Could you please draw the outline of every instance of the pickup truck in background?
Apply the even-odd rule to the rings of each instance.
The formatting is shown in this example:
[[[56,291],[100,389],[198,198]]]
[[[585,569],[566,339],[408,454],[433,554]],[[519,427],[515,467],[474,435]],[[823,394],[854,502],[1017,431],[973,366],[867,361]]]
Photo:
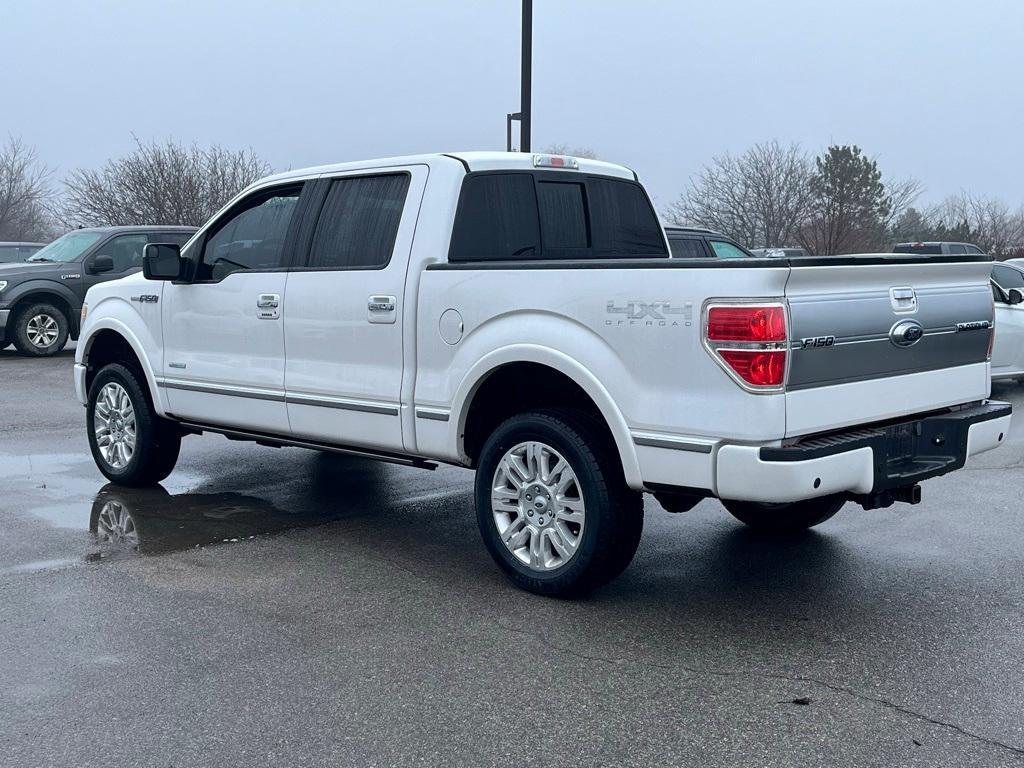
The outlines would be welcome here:
[[[39,357],[55,355],[63,349],[68,339],[78,339],[80,313],[87,290],[98,283],[116,280],[141,270],[143,250],[147,243],[168,242],[183,245],[196,231],[195,227],[173,226],[120,226],[77,229],[30,253],[20,262],[0,264],[0,349],[12,343],[22,354]]]
[[[960,469],[969,457],[1000,445],[1010,425],[1010,405],[988,401],[992,310],[988,257],[965,255],[804,258],[674,258],[646,191],[631,170],[603,162],[552,155],[461,153],[384,159],[293,171],[264,179],[238,195],[185,246],[148,244],[142,274],[90,289],[75,367],[76,394],[87,409],[88,438],[99,470],[116,484],[155,484],[173,471],[183,435],[212,432],[271,446],[302,446],[430,468],[441,462],[474,468],[477,522],[485,545],[504,572],[525,589],[548,595],[575,595],[604,584],[628,566],[641,536],[644,491],[675,513],[715,496],[740,521],[763,530],[790,531],[821,523],[850,501],[869,509],[920,500],[920,481]]]

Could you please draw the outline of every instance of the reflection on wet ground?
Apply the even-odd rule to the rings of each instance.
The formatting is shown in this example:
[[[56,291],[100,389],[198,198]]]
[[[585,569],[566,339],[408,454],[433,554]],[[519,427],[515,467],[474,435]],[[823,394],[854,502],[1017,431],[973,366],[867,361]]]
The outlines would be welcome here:
[[[211,465],[209,477],[198,477],[187,472],[175,472],[164,485],[147,488],[127,488],[108,482],[95,491],[99,483],[82,476],[82,457],[61,456],[5,457],[0,462],[0,481],[12,481],[12,499],[24,490],[35,496],[48,496],[53,503],[33,504],[21,510],[58,528],[87,529],[91,536],[85,561],[101,561],[139,554],[148,555],[241,540],[373,513],[383,508],[425,503],[458,494],[469,494],[470,486],[455,469],[430,473],[349,457],[300,451],[284,453],[274,451],[270,460],[239,465],[235,454],[231,463]],[[64,567],[75,561],[55,560],[28,564],[33,570]],[[439,476],[454,473],[455,483]],[[396,498],[396,484],[404,493]],[[428,493],[416,493],[416,484]],[[408,480],[415,480],[410,494]]]

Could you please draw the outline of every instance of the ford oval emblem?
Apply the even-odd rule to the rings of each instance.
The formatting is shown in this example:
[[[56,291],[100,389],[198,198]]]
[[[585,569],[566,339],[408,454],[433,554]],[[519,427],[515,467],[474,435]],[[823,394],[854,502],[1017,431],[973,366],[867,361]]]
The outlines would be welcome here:
[[[902,320],[893,325],[889,333],[889,338],[894,345],[901,347],[910,347],[917,343],[924,335],[924,328],[920,323],[914,320]]]

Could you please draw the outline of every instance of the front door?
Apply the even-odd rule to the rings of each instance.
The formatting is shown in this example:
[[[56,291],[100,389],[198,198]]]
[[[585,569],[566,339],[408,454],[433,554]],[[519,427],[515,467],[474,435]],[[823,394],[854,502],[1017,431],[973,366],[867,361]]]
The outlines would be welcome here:
[[[295,437],[399,452],[403,450],[402,416],[403,332],[410,333],[403,323],[415,315],[405,292],[406,277],[416,217],[428,170],[424,165],[324,178],[320,183],[324,197],[319,211],[311,214],[312,227],[301,266],[289,276],[284,338],[288,352],[286,379],[289,418]]]
[[[163,294],[164,353],[162,379],[170,412],[178,418],[203,424],[236,427],[267,433],[289,434],[284,394],[285,351],[283,325],[284,299],[297,219],[296,213],[303,187],[301,183],[258,190],[239,201],[190,244],[184,255],[192,261],[192,282],[167,284]]]
[[[141,269],[143,252],[148,241],[146,234],[140,232],[115,235],[93,249],[92,253],[84,259],[82,278],[87,289],[96,284],[124,277]],[[98,256],[109,256],[113,264],[113,270],[98,273],[93,271],[93,265]]]

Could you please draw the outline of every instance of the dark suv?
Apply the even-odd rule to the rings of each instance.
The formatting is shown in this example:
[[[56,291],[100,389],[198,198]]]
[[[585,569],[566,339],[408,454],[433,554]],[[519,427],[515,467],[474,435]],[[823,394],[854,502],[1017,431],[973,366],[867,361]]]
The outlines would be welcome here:
[[[727,236],[709,229],[692,227],[667,226],[665,230],[670,245],[672,258],[750,258],[755,255]]]
[[[59,353],[69,338],[77,339],[82,305],[87,290],[95,284],[124,277],[141,269],[143,251],[146,243],[173,243],[181,245],[190,239],[196,228],[180,226],[124,226],[80,229],[65,234],[20,263],[0,264],[0,349],[12,343],[24,354],[43,356]]]

